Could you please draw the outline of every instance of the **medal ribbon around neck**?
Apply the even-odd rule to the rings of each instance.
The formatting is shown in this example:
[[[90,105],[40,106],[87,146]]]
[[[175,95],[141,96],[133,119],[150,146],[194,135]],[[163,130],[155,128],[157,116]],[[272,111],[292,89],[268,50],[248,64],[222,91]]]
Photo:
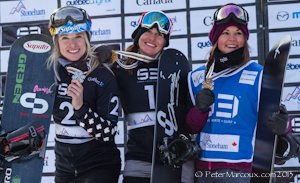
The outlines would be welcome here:
[[[137,67],[138,66],[138,62],[141,61],[146,63],[150,63],[150,62],[158,60],[162,52],[159,52],[156,56],[155,58],[149,57],[138,53],[122,51],[113,51],[117,54],[121,56],[123,56],[135,59],[137,60],[136,62],[130,65],[127,65],[123,64],[118,58],[116,61],[122,68],[127,69],[132,69]]]
[[[91,68],[90,64],[92,59],[91,59],[86,63],[87,65],[88,71],[81,71],[81,70],[74,67],[69,66],[67,67],[66,68],[69,73],[73,74],[72,77],[72,79],[77,79],[82,83],[83,83],[86,77],[85,73],[86,75],[91,69]]]
[[[203,86],[202,84],[202,89],[205,88],[209,88],[207,89],[213,90],[214,88],[214,83],[213,81],[224,75],[225,75],[233,71],[238,69],[241,66],[230,68],[228,68],[218,73],[213,75],[214,65],[215,67],[215,60],[210,67],[208,72],[206,76],[204,81],[202,82]]]

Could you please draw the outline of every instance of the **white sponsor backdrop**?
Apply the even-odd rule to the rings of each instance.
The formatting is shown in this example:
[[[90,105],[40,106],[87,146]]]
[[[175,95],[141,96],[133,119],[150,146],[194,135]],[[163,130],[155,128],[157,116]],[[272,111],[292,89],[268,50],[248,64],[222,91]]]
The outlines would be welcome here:
[[[170,44],[168,48],[174,48],[179,50],[185,54],[189,60],[193,70],[204,64],[208,57],[208,53],[212,46],[208,38],[208,34],[213,24],[213,13],[220,6],[230,2],[240,4],[248,11],[250,15],[249,28],[251,33],[249,39],[250,53],[251,57],[259,63],[263,64],[263,55],[266,55],[269,49],[282,37],[288,34],[292,36],[292,45],[290,53],[291,56],[288,63],[285,80],[285,85],[282,96],[282,99],[286,105],[292,117],[294,129],[297,133],[297,121],[300,121],[300,90],[299,86],[300,52],[300,4],[299,0],[290,1],[282,0],[174,0],[30,0],[22,1],[0,0],[0,7],[0,75],[6,75],[9,55],[9,46],[2,46],[2,40],[9,35],[16,38],[23,34],[11,28],[12,32],[8,33],[2,30],[2,26],[17,25],[21,27],[27,27],[28,30],[35,29],[30,24],[42,23],[46,25],[51,14],[56,8],[67,5],[72,5],[85,9],[92,18],[92,38],[91,40],[93,44],[104,43],[116,46],[123,50],[132,43],[131,34],[138,25],[138,20],[141,13],[152,10],[163,10],[171,18],[174,24],[173,32],[171,36]],[[44,175],[42,179],[42,183],[54,183],[54,144],[54,125],[51,123],[45,158]],[[124,117],[120,116],[118,131],[115,140],[117,145],[121,152],[122,164],[122,171],[124,167],[124,162],[125,142],[127,133],[124,130]],[[275,166],[275,170],[300,170],[300,166],[297,158],[291,160],[282,166]],[[122,182],[123,177],[121,174],[119,182]],[[289,182],[297,182],[293,179],[289,179]],[[261,7],[261,3],[264,7],[262,11]]]

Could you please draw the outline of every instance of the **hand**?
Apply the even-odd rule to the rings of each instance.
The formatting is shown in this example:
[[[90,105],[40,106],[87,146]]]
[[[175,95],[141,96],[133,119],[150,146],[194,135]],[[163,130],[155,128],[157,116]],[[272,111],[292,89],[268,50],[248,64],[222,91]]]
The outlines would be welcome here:
[[[70,95],[72,98],[72,104],[75,110],[79,110],[82,107],[83,103],[83,88],[84,90],[83,86],[78,79],[74,79],[70,82],[72,83],[68,86],[67,95]]]
[[[281,135],[285,134],[288,130],[289,129],[289,125],[288,114],[285,105],[281,104],[278,112],[274,112],[268,119],[268,120],[267,124],[269,128],[273,133],[277,135]]]
[[[206,88],[202,89],[196,93],[195,100],[195,105],[199,112],[204,113],[208,111],[210,106],[215,102],[215,98],[214,94],[210,89]]]

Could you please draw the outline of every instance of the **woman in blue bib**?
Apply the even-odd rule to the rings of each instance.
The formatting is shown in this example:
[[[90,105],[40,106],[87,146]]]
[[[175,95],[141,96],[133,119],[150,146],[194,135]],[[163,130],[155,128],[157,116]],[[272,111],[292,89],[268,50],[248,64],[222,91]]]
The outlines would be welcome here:
[[[219,182],[235,182],[240,183],[245,182],[250,182],[250,177],[244,175],[251,172],[256,126],[258,111],[262,72],[263,67],[251,59],[249,55],[249,49],[247,41],[249,37],[249,31],[247,26],[249,18],[246,10],[239,6],[231,3],[219,8],[214,15],[214,24],[209,34],[209,38],[213,46],[210,52],[207,64],[189,73],[188,78],[189,89],[191,98],[195,106],[192,108],[187,116],[186,126],[190,133],[195,134],[199,133],[196,139],[200,144],[202,151],[202,157],[200,161],[196,162],[196,175],[195,182]],[[284,122],[286,127],[283,133],[287,133],[291,130],[287,122],[288,117],[286,112]],[[207,114],[208,119],[205,124],[200,122],[199,118],[200,114]],[[233,178],[229,175],[242,175]]]

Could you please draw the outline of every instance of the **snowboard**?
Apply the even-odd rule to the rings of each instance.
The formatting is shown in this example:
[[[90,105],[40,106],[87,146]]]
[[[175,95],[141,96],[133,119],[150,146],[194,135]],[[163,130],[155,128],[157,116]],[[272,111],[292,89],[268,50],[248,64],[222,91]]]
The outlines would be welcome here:
[[[46,61],[50,56],[53,46],[52,47],[53,42],[51,37],[40,34],[31,34],[19,38],[12,45],[10,50],[4,97],[3,112],[1,122],[2,129],[6,132],[12,131],[24,126],[33,121],[40,121],[44,127],[46,134],[48,134],[50,125],[53,106],[55,97],[56,89],[53,69],[47,69]],[[0,177],[0,182],[9,183],[37,183],[41,182],[47,136],[45,137],[43,148],[33,155],[21,158],[15,159],[6,163]]]
[[[162,54],[159,60],[158,67],[158,75],[156,97],[156,122],[154,136],[153,149],[152,166],[151,179],[151,183],[181,183],[181,167],[175,167],[171,165],[164,165],[161,161],[159,156],[158,141],[166,137],[177,136],[184,132],[185,127],[185,123],[187,99],[188,90],[187,81],[187,75],[190,70],[188,61],[184,54],[179,51],[175,49],[166,49]]]
[[[256,138],[255,143],[254,154],[252,166],[252,172],[251,183],[267,183],[272,181],[272,177],[269,173],[273,173],[274,160],[276,149],[277,136],[275,136],[267,126],[267,121],[269,117],[275,112],[279,111],[279,106],[281,102],[281,97],[284,81],[286,66],[288,61],[289,53],[291,42],[291,37],[288,35],[281,39],[272,47],[267,56],[264,64],[262,80],[258,115],[257,122]]]

